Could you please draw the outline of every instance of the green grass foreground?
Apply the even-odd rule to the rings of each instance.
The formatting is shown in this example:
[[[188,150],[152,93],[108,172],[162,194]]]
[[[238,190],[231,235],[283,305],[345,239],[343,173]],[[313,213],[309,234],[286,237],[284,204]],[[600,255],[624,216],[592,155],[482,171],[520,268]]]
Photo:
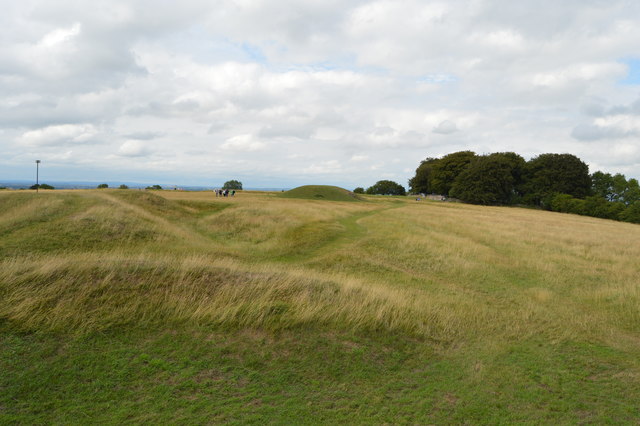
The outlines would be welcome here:
[[[97,190],[93,191],[0,192],[0,424],[81,423],[405,423],[449,423],[636,424],[640,419],[640,293],[639,281],[640,226],[571,215],[529,210],[415,201],[411,198],[363,196],[359,203],[285,198],[275,193],[241,192],[232,198],[216,198],[209,192]]]

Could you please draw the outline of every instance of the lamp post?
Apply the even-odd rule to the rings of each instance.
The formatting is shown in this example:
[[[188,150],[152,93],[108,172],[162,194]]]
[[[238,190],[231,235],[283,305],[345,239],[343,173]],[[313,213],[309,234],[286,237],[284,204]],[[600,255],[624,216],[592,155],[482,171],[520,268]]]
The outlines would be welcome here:
[[[36,190],[38,193],[39,189],[39,165],[41,162],[40,160],[36,160],[36,166],[37,170],[36,175]]]

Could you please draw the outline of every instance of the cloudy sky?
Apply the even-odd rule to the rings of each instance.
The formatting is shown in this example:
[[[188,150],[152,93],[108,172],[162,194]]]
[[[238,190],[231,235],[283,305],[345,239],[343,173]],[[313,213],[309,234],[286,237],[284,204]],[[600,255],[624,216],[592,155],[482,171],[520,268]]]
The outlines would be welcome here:
[[[467,149],[480,153],[516,151],[528,159],[544,152],[573,153],[589,164],[591,171],[602,170],[640,178],[640,3],[636,0],[227,0],[127,0],[0,0],[0,179],[33,179],[36,158],[42,160],[40,180],[117,181],[216,186],[230,179],[240,179],[246,187],[290,187],[310,183],[365,187],[385,178],[405,185],[422,159]]]

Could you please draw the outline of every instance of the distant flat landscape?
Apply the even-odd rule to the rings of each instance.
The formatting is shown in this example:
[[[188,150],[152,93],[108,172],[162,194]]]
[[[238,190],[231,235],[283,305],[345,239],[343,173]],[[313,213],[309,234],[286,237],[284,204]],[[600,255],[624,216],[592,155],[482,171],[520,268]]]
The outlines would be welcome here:
[[[95,189],[99,185],[105,183],[112,188],[116,188],[123,184],[128,186],[132,189],[144,189],[153,183],[128,182],[102,182],[66,181],[47,181],[47,183],[53,186],[57,189]],[[221,184],[213,185],[209,186],[165,184],[160,183],[162,187],[169,190],[178,189],[189,191],[197,191],[210,190],[222,187]],[[35,181],[17,180],[0,180],[0,187],[4,187],[12,189],[25,189],[35,184]],[[290,188],[275,188],[271,187],[265,188],[257,188],[249,187],[245,190],[264,191],[278,191],[287,190]]]

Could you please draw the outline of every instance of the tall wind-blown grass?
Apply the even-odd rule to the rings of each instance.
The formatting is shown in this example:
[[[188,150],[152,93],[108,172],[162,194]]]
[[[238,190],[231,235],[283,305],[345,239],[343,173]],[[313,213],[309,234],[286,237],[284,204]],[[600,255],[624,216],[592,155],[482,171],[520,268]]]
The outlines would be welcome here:
[[[0,199],[0,255],[0,319],[19,329],[83,333],[120,327],[177,324],[213,325],[225,328],[259,327],[274,330],[324,326],[353,330],[387,330],[447,343],[461,339],[501,340],[543,335],[556,341],[567,338],[604,341],[617,345],[630,342],[640,323],[640,291],[637,282],[640,226],[583,217],[527,210],[402,201],[349,203],[284,199],[266,194],[239,193],[234,199],[215,200],[207,193],[165,192],[163,196],[136,192],[90,191],[67,194],[47,194],[36,199],[32,194],[1,194]]]
[[[251,327],[273,330],[325,326],[340,329],[368,331],[378,330],[395,331],[446,342],[461,332],[463,318],[473,316],[480,320],[489,314],[467,305],[455,308],[416,289],[399,289],[337,275],[326,276],[293,269],[287,271],[271,266],[250,267],[229,261],[214,261],[205,257],[160,257],[87,254],[70,257],[56,257],[22,260],[12,259],[0,263],[1,300],[0,317],[22,330],[43,330],[84,333],[127,326],[147,326],[191,324],[219,326],[229,328]]]

